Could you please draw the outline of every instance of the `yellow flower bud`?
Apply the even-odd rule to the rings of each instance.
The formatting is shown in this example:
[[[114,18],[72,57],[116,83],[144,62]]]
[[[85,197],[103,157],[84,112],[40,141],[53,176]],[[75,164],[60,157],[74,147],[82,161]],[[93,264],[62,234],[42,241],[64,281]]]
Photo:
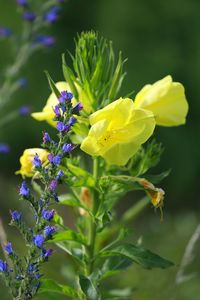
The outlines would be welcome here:
[[[137,152],[139,148],[153,133],[155,126],[155,120],[152,112],[142,109],[136,109],[132,100],[128,98],[124,99],[120,98],[102,109],[94,113],[90,117],[90,121],[91,127],[87,137],[83,141],[80,148],[85,152],[93,156],[102,156],[108,164],[125,165],[132,156]]]
[[[152,84],[145,85],[140,92],[136,95],[134,103],[135,103],[135,108],[143,108],[152,111],[155,117],[157,125],[166,126],[176,126],[180,125],[185,124],[186,120],[186,116],[188,111],[188,104],[185,96],[184,89],[183,85],[178,82],[173,82],[171,76],[166,76],[166,77],[158,81],[151,85]]]
[[[48,158],[48,154],[49,154],[46,150],[39,148],[31,148],[25,150],[20,158],[21,167],[20,170],[16,171],[15,174],[21,174],[24,178],[24,176],[28,177],[32,177],[34,174],[34,167],[32,163],[33,159],[37,153],[42,163],[46,162]]]
[[[46,104],[41,112],[36,112],[31,114],[32,117],[38,121],[46,121],[51,125],[55,127],[56,126],[56,122],[52,119],[55,117],[55,112],[54,114],[53,107],[54,107],[58,104],[58,100],[55,94],[53,93],[51,93],[48,99]],[[70,91],[69,86],[69,84],[65,82],[57,82],[55,85],[60,92],[65,90]]]

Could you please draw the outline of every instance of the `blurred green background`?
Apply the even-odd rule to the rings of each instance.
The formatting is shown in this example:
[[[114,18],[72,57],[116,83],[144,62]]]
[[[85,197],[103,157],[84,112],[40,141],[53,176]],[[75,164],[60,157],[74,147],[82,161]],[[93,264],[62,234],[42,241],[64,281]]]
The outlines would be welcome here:
[[[199,222],[199,179],[200,173],[199,144],[199,134],[200,86],[199,81],[200,59],[200,40],[199,36],[200,22],[200,0],[170,0],[166,1],[156,0],[70,0],[63,5],[62,18],[47,32],[56,36],[57,41],[55,46],[49,50],[44,50],[34,55],[22,71],[21,75],[27,77],[30,85],[15,94],[11,105],[6,108],[9,111],[23,104],[31,105],[33,111],[39,111],[43,106],[49,94],[48,84],[43,71],[48,70],[56,82],[63,79],[61,67],[61,53],[74,50],[74,38],[77,32],[93,29],[98,31],[102,35],[113,42],[116,54],[120,49],[128,60],[125,66],[127,73],[122,89],[122,96],[133,90],[138,91],[147,83],[152,83],[171,73],[174,80],[182,82],[185,87],[190,109],[186,125],[175,128],[156,128],[156,138],[163,143],[165,150],[161,163],[153,172],[157,172],[172,168],[172,172],[162,185],[166,193],[164,213],[164,222],[160,224],[159,215],[149,208],[133,226],[135,239],[142,235],[145,246],[174,261],[177,265],[169,270],[144,271],[134,266],[119,278],[119,287],[128,283],[135,288],[135,295],[133,299],[148,300],[154,299],[179,300],[199,299],[200,290],[199,257],[191,266],[191,271],[197,272],[197,276],[186,283],[176,286],[175,277],[188,240]],[[19,169],[19,157],[25,148],[40,146],[42,129],[53,130],[45,123],[39,123],[28,117],[23,117],[9,124],[0,133],[0,141],[8,142],[11,146],[11,152],[7,155],[0,155],[0,214],[7,224],[9,208],[21,205],[17,202],[16,187],[20,180],[14,176],[15,170]],[[0,26],[8,26],[20,33],[21,19],[14,0],[0,0]],[[3,73],[7,63],[11,60],[11,50],[8,41],[0,41],[0,73]],[[9,230],[10,238],[15,235],[16,231]],[[52,261],[52,265],[56,263],[57,256]],[[10,299],[5,296],[2,300]]]

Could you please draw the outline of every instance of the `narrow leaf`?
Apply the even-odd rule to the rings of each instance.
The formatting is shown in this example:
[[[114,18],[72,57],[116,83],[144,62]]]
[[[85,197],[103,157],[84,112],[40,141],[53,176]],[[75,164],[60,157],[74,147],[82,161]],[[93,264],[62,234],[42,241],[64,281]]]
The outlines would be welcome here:
[[[58,99],[60,97],[60,93],[55,84],[53,80],[49,74],[48,71],[45,71],[45,73],[47,77],[49,85],[52,91],[56,96]]]
[[[51,279],[42,279],[41,282],[41,286],[39,290],[39,293],[57,293],[65,295],[74,298],[72,299],[77,299],[77,292],[72,287],[65,285],[58,284],[58,283]]]

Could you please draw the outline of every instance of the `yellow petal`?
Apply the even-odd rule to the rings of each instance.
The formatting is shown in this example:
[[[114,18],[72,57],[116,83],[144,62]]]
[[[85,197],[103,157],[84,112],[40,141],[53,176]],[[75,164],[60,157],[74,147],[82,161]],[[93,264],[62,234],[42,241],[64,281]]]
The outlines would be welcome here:
[[[148,110],[152,111],[155,116],[156,121],[157,125],[166,126],[176,126],[184,124],[186,120],[186,116],[188,111],[188,104],[185,95],[184,88],[182,84],[178,82],[173,82],[171,76],[166,76],[166,77],[158,81],[152,85],[148,85],[144,86],[142,90],[137,94],[134,102],[136,108],[144,108]]]

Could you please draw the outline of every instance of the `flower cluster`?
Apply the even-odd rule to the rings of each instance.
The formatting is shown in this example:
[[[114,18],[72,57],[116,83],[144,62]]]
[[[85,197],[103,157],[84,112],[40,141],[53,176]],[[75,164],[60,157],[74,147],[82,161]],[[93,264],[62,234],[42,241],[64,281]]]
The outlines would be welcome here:
[[[82,109],[82,105],[78,105],[75,110],[72,102],[73,94],[63,89],[57,99],[57,102],[53,108],[54,111],[59,110],[59,114],[55,112],[54,119],[58,132],[58,142],[54,141],[47,132],[43,132],[43,141],[42,145],[44,149],[39,148],[31,149],[26,149],[20,160],[21,164],[21,168],[17,173],[25,177],[36,176],[40,179],[41,191],[40,198],[38,201],[25,180],[24,180],[19,188],[19,194],[22,200],[28,201],[31,205],[34,211],[34,217],[35,223],[32,228],[27,227],[23,220],[22,213],[18,211],[11,211],[11,224],[18,228],[22,234],[29,248],[28,256],[23,264],[13,247],[11,242],[7,242],[4,248],[5,253],[13,263],[14,269],[5,261],[0,260],[0,272],[4,273],[9,281],[13,297],[19,297],[19,299],[31,299],[37,292],[40,286],[40,279],[42,275],[40,272],[41,264],[47,261],[53,253],[53,249],[47,249],[44,244],[53,237],[57,230],[57,226],[54,225],[55,210],[50,207],[53,204],[58,201],[57,188],[66,174],[62,171],[62,162],[63,158],[69,156],[71,152],[75,149],[75,145],[69,142],[69,134],[76,121],[76,116],[74,112],[78,113]],[[16,286],[16,281],[18,286],[17,291],[12,290],[12,286]]]

